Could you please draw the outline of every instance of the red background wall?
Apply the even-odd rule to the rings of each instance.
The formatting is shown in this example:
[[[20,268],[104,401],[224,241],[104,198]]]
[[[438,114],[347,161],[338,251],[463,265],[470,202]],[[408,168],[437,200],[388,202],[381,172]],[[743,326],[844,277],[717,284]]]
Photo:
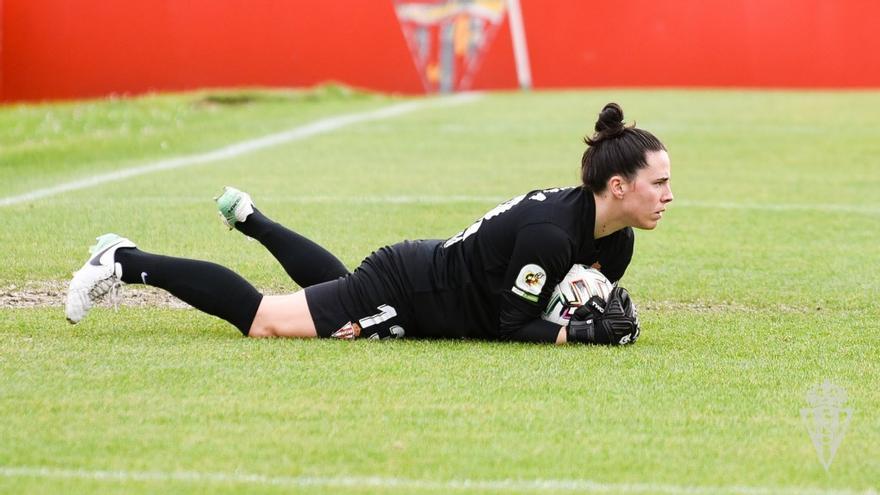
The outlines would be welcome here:
[[[142,92],[150,90],[247,85],[288,86],[310,85],[330,79],[371,88],[415,92],[422,90],[390,1],[348,0],[333,1],[283,0],[4,0],[3,23],[3,100],[96,96],[114,92]]]
[[[880,87],[880,0],[634,0],[608,2],[573,0],[521,0],[535,87],[643,86],[821,87]],[[514,84],[515,80],[509,31],[505,25],[489,55],[475,85],[484,88]]]
[[[9,101],[88,97],[108,94],[225,86],[306,86],[329,80],[385,91],[422,92],[422,87],[397,22],[391,0],[150,0],[128,1],[86,0],[0,0],[0,100]],[[863,87],[880,87],[880,36],[875,36],[880,3],[874,0],[628,0],[620,2],[596,2],[580,0],[521,0],[535,86],[539,88],[610,86]],[[516,80],[509,30],[505,23],[491,47],[474,82],[477,89],[516,87]]]

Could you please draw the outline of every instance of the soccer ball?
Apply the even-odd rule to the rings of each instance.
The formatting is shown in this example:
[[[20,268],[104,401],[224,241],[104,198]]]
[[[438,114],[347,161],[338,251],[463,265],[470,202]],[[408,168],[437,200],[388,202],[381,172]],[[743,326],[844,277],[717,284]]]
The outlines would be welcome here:
[[[575,264],[559,284],[554,289],[547,307],[542,315],[542,319],[562,325],[567,325],[572,313],[579,307],[588,301],[592,296],[598,296],[605,300],[613,288],[613,284],[599,271],[585,265]]]

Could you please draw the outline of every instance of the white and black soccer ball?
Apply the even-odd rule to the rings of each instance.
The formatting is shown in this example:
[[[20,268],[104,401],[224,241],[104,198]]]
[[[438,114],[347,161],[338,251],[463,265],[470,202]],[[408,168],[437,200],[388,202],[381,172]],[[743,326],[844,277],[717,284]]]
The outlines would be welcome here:
[[[556,287],[551,295],[548,305],[542,315],[542,319],[561,325],[567,325],[572,313],[579,307],[588,301],[592,296],[598,296],[606,300],[614,285],[598,270],[585,265],[575,264]]]

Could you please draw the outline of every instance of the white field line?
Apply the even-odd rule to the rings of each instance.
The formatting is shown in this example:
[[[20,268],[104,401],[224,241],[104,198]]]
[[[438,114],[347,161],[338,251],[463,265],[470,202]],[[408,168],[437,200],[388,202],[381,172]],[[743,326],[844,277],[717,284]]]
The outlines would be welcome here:
[[[471,102],[481,97],[480,93],[462,93],[453,96],[406,102],[366,112],[342,115],[326,118],[284,131],[257,138],[236,143],[205,153],[177,157],[68,182],[18,195],[0,198],[0,207],[31,201],[68,192],[87,188],[110,182],[118,181],[141,175],[227,159],[256,151],[334,131],[354,124],[390,118],[426,108],[447,106]]]
[[[498,491],[511,492],[566,491],[585,493],[660,493],[674,495],[769,495],[773,494],[794,495],[877,495],[876,490],[825,489],[806,487],[770,487],[739,485],[698,486],[655,483],[607,483],[578,479],[544,479],[522,480],[515,479],[485,480],[460,479],[456,480],[430,480],[375,476],[278,476],[241,473],[218,473],[187,471],[141,471],[68,469],[47,467],[3,466],[0,470],[0,477],[10,478],[66,479],[106,482],[168,482],[237,484],[297,488],[321,487],[338,488],[373,488],[415,491]]]
[[[485,203],[496,204],[507,200],[511,197],[488,195],[362,195],[356,196],[338,195],[278,196],[261,194],[257,193],[252,195],[257,206],[268,204],[352,204],[358,205],[373,204],[387,205],[392,204],[436,204]],[[106,197],[101,199],[103,203],[120,204],[145,203],[171,205],[212,204],[210,197],[204,198],[197,198],[190,196],[165,196],[154,195],[150,196],[122,197]],[[47,202],[57,205],[77,203],[81,201],[71,198],[53,198]]]
[[[488,195],[326,195],[284,196],[261,195],[257,192],[254,196],[256,203],[292,204],[321,204],[325,203],[352,204],[423,204],[498,203],[508,200],[514,196]],[[852,213],[857,214],[880,215],[880,205],[832,204],[730,202],[719,202],[688,200],[677,200],[671,204],[671,208],[693,208],[792,212]],[[194,198],[190,196],[139,196],[122,198],[103,198],[104,202],[135,203],[190,204],[210,203],[210,198]],[[76,200],[54,199],[54,203],[58,204]]]

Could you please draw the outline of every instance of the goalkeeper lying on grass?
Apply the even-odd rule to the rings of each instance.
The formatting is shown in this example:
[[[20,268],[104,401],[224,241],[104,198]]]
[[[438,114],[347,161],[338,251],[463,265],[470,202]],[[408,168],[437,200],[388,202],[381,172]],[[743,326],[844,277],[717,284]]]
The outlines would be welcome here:
[[[69,322],[78,323],[95,303],[122,284],[146,284],[162,288],[200,310],[226,320],[250,337],[419,338],[466,338],[536,342],[616,344],[634,342],[640,332],[634,308],[625,289],[616,286],[605,300],[596,297],[576,310],[566,326],[540,318],[555,287],[575,263],[597,267],[613,283],[621,278],[631,259],[634,241],[632,227],[654,229],[671,199],[670,164],[664,145],[648,131],[624,125],[622,109],[614,103],[604,106],[582,159],[582,186],[532,191],[499,205],[462,232],[446,240],[407,241],[375,251],[351,274],[334,255],[315,243],[273,221],[256,209],[248,194],[228,187],[216,201],[226,224],[263,244],[303,290],[290,295],[264,296],[248,282],[225,267],[208,262],[157,255],[140,250],[130,240],[111,234],[100,236],[90,258],[71,280],[65,309]]]

